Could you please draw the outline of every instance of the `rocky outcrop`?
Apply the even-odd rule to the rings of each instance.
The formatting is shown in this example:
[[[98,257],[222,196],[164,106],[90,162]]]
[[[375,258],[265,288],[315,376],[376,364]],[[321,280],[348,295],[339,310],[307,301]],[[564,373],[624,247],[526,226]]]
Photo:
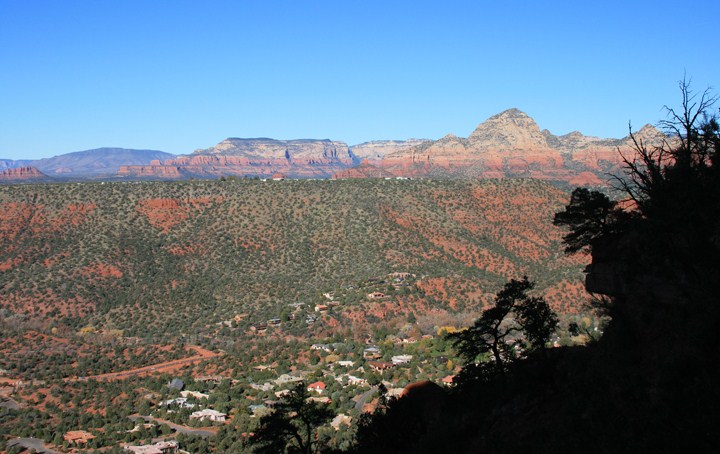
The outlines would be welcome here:
[[[52,179],[35,168],[30,166],[24,166],[15,168],[7,169],[0,172],[0,183],[12,183],[35,182],[51,181]]]
[[[123,166],[117,173],[122,176],[145,178],[167,178],[171,179],[197,177],[204,178],[226,176],[269,177],[278,172],[294,178],[329,177],[338,171],[353,166],[356,162],[346,143],[327,140],[277,140],[265,138],[249,139],[229,138],[208,149],[196,150],[193,154],[170,159],[161,164],[155,162],[150,165],[140,166]]]
[[[407,140],[382,140],[366,142],[350,147],[351,152],[359,162],[366,160],[371,163],[376,163],[380,161],[388,155],[394,153],[423,145],[432,141],[425,139],[409,139]]]
[[[355,179],[378,178],[391,178],[395,176],[391,173],[377,166],[370,164],[369,160],[364,160],[356,167],[340,171],[333,175],[331,179]]]
[[[618,173],[623,160],[618,150],[629,154],[633,148],[630,136],[623,139],[603,139],[574,132],[561,136],[556,136],[546,130],[541,130],[531,117],[517,109],[509,109],[480,124],[467,139],[452,135],[448,135],[439,140],[388,154],[380,164],[382,168],[396,175],[406,176],[467,177],[488,178],[523,177],[566,182],[572,184],[596,186],[605,184],[607,173]],[[656,129],[648,124],[634,135],[648,144],[657,144],[664,136]]]

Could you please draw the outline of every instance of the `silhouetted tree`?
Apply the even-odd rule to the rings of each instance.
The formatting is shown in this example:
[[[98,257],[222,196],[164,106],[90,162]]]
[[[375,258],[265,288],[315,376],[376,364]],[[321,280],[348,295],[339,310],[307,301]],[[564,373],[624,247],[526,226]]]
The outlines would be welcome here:
[[[638,403],[626,416],[627,421],[643,421],[626,427],[628,431],[643,432],[639,446],[658,446],[667,451],[701,451],[711,449],[715,441],[709,434],[714,430],[708,420],[720,417],[717,407],[720,397],[708,384],[718,382],[718,375],[708,358],[716,357],[720,337],[714,328],[720,320],[720,160],[718,152],[720,128],[712,106],[718,100],[707,91],[695,95],[686,80],[680,83],[682,102],[680,109],[666,108],[668,116],[661,124],[667,135],[655,143],[645,141],[632,132],[633,151],[623,156],[627,174],[615,177],[616,187],[627,200],[623,208],[596,192],[577,189],[565,211],[556,215],[555,224],[570,227],[570,232],[565,238],[568,252],[575,252],[589,245],[592,255],[587,282],[588,290],[609,296],[611,321],[599,346],[606,356],[599,374],[606,384],[626,380],[616,391],[608,391],[604,402],[611,402],[619,395]],[[598,405],[591,410],[606,427],[612,424],[609,408],[616,412],[618,407]]]
[[[557,213],[554,218],[554,225],[567,227],[570,231],[562,238],[566,246],[565,252],[570,254],[585,249],[591,249],[593,241],[615,230],[617,218],[624,218],[623,211],[617,208],[617,201],[611,201],[607,195],[597,191],[591,191],[585,188],[576,188],[572,193],[570,201],[564,211]]]
[[[316,453],[320,451],[320,443],[317,428],[331,419],[335,414],[325,405],[309,400],[309,393],[304,382],[300,382],[285,396],[275,405],[271,413],[261,417],[256,435],[253,440],[254,452],[263,453],[301,453],[305,454]]]
[[[483,366],[478,367],[478,363],[483,362],[487,354],[491,354],[495,373],[504,378],[507,363],[515,357],[510,340],[512,335],[522,333],[527,337],[530,349],[543,349],[557,327],[558,321],[557,317],[542,297],[529,297],[526,293],[535,286],[526,276],[521,280],[511,279],[496,296],[494,306],[484,311],[471,327],[466,330],[449,334],[448,336],[465,360],[465,366],[469,370],[464,374],[487,375],[488,368]]]

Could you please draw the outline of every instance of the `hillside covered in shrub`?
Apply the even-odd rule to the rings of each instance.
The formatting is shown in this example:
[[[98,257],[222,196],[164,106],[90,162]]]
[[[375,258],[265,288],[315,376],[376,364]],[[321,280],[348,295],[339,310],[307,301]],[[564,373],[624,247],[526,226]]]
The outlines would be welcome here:
[[[241,314],[246,325],[279,316],[283,308],[298,302],[311,305],[323,302],[322,292],[342,292],[348,309],[365,298],[356,283],[394,272],[407,272],[417,276],[413,288],[393,293],[391,300],[361,307],[339,322],[377,320],[389,314],[403,317],[436,311],[449,312],[477,311],[506,279],[531,274],[554,308],[564,313],[576,313],[584,302],[580,269],[583,258],[562,256],[560,229],[552,225],[552,214],[566,203],[569,195],[547,184],[529,180],[440,181],[424,180],[281,181],[240,180],[191,182],[108,184],[55,184],[0,187],[0,304],[5,318],[14,317],[78,329],[85,327],[120,330],[126,335],[163,340],[205,332],[206,327]]]

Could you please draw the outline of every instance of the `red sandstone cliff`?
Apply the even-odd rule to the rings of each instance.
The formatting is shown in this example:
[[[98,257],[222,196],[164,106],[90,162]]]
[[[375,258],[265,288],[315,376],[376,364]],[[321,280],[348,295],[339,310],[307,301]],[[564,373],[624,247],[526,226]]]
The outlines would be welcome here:
[[[381,168],[371,164],[368,160],[364,160],[361,164],[355,167],[338,172],[332,176],[332,179],[355,179],[378,178],[390,178],[394,176],[392,173],[386,171]]]
[[[166,160],[163,164],[155,163],[144,166],[123,166],[117,173],[122,176],[156,178],[210,177],[225,176],[261,176],[268,177],[278,172],[296,178],[320,177],[325,179],[338,171],[353,166],[356,162],[345,143],[327,140],[292,140],[286,141],[262,138],[256,139],[247,139],[229,138],[210,148],[202,150],[196,150],[193,154]]]
[[[562,136],[556,136],[545,130],[541,130],[532,118],[517,109],[511,109],[492,117],[478,126],[467,139],[450,134],[436,141],[388,154],[380,164],[382,168],[396,175],[409,176],[424,176],[499,178],[510,176],[569,182],[573,184],[602,185],[607,178],[607,173],[618,173],[622,163],[619,151],[626,153],[632,152],[632,140],[628,137],[621,139],[602,139],[575,132]],[[649,124],[636,133],[636,137],[649,144],[657,143],[664,136]]]
[[[0,172],[0,183],[11,183],[34,182],[52,181],[52,179],[34,167],[28,166],[7,169]]]
[[[277,140],[264,138],[250,139],[229,138],[208,149],[196,150],[193,154],[160,161],[156,160],[147,165],[127,165],[120,168],[118,175],[133,178],[211,178],[223,176],[257,176],[267,178],[278,172],[290,178],[378,178],[393,176],[415,176],[469,178],[523,177],[566,182],[575,185],[603,185],[607,179],[607,174],[620,174],[622,163],[620,152],[627,154],[632,152],[632,139],[603,139],[574,132],[561,136],[540,129],[532,118],[517,109],[509,109],[482,122],[466,139],[450,134],[436,141],[422,140],[366,142],[349,148],[346,143],[327,140]],[[648,124],[636,133],[637,138],[651,146],[665,136]]]

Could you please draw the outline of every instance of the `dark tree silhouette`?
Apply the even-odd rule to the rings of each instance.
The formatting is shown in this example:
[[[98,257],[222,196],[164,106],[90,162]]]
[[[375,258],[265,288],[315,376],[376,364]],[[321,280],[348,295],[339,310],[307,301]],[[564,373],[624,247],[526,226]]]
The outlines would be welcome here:
[[[263,453],[299,453],[308,454],[320,452],[320,443],[317,428],[323,424],[331,420],[334,414],[327,406],[308,400],[309,394],[305,383],[300,382],[274,406],[273,411],[260,419],[259,427],[253,440],[254,452]]]
[[[566,210],[556,216],[555,223],[569,227],[571,232],[565,237],[568,251],[573,252],[589,245],[593,257],[586,283],[588,290],[609,296],[608,314],[611,320],[600,348],[606,355],[605,370],[599,371],[608,384],[623,378],[627,381],[620,389],[626,397],[639,403],[628,417],[644,423],[630,426],[643,431],[642,443],[647,447],[656,443],[669,450],[700,451],[710,449],[715,440],[708,435],[715,429],[707,421],[720,417],[717,407],[720,397],[709,385],[720,379],[709,359],[717,356],[716,346],[720,340],[716,326],[720,319],[720,164],[718,153],[720,127],[712,107],[718,99],[706,91],[695,95],[687,81],[681,81],[682,104],[678,110],[666,107],[668,119],[660,123],[667,135],[659,144],[648,144],[631,133],[635,149],[623,156],[627,175],[615,177],[616,186],[627,199],[623,211],[599,193],[576,190]],[[617,393],[608,395],[608,402],[617,397]],[[595,409],[599,419],[608,417]]]
[[[565,210],[556,214],[554,220],[555,225],[567,227],[570,231],[562,238],[566,246],[565,252],[569,254],[577,252],[583,249],[591,250],[593,242],[604,235],[614,231],[619,218],[624,218],[624,212],[617,207],[617,202],[611,201],[607,195],[597,191],[591,191],[585,188],[576,188],[572,193],[570,201]]]
[[[513,334],[523,333],[527,338],[530,350],[543,349],[558,325],[558,318],[542,297],[529,297],[526,293],[535,286],[526,276],[521,280],[511,279],[496,296],[494,306],[483,311],[481,317],[467,330],[449,334],[448,336],[465,360],[466,374],[487,374],[487,368],[483,366],[478,367],[478,363],[482,362],[487,354],[491,354],[495,372],[504,378],[508,362],[515,358],[514,346],[508,342]]]

